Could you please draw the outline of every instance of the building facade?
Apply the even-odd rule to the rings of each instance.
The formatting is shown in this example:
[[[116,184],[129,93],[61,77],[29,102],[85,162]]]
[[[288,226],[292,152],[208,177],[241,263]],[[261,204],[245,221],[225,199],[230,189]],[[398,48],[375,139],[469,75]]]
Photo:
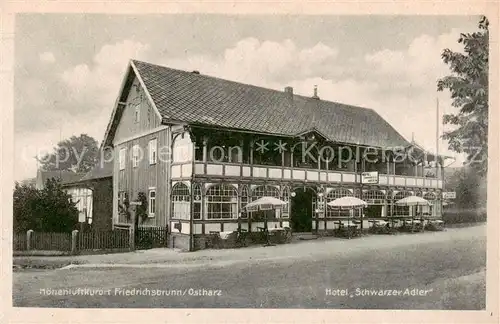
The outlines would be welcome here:
[[[135,217],[130,212],[136,205],[131,203],[145,197],[147,210],[139,219],[139,226],[168,226],[172,238],[171,247],[192,250],[197,248],[198,240],[213,231],[225,232],[243,228],[253,232],[263,225],[263,217],[268,217],[270,227],[289,226],[296,232],[320,232],[334,229],[336,220],[350,216],[349,211],[333,210],[325,205],[331,200],[345,196],[355,196],[367,201],[369,205],[364,211],[363,226],[368,227],[368,219],[415,214],[414,208],[396,206],[393,202],[410,195],[420,196],[432,202],[432,207],[423,207],[420,211],[438,219],[441,215],[442,159],[405,140],[399,133],[373,110],[320,100],[315,89],[312,97],[297,96],[289,86],[282,92],[205,76],[196,71],[186,72],[137,61],[131,61],[105,135],[104,145],[113,148],[113,227],[129,226]],[[288,202],[282,209],[268,212],[245,212],[245,204],[264,196],[272,196]],[[365,172],[376,175],[376,180],[364,185],[361,180]]]

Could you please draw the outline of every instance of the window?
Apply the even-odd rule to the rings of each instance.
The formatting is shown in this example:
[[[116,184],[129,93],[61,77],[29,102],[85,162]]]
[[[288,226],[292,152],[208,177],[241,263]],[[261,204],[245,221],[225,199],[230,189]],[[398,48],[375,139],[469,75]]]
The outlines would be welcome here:
[[[126,161],[126,148],[121,148],[119,152],[119,168],[120,170],[124,170],[125,169]]]
[[[385,204],[385,195],[382,191],[378,190],[366,190],[368,191],[363,191],[363,193],[362,200],[366,201],[368,204],[375,205],[373,204],[381,205]]]
[[[209,188],[206,195],[206,201],[207,219],[236,219],[238,215],[237,211],[238,199],[237,190],[231,185],[221,184]]]
[[[172,206],[173,210],[172,213],[172,217],[176,219],[181,219],[190,220],[190,191],[187,185],[183,183],[178,183],[173,186],[172,191]]]
[[[337,188],[339,189],[334,189],[327,194],[326,199],[326,203],[327,203],[339,198],[349,196],[353,196],[353,193],[347,189],[343,188]],[[326,212],[326,217],[332,218],[335,217],[349,217],[350,215],[350,211],[348,210],[344,210],[331,207],[327,207]]]
[[[150,189],[149,192],[149,217],[153,217],[155,216],[156,206],[156,190],[154,189]]]
[[[132,163],[134,168],[138,166],[140,158],[140,149],[139,145],[134,145],[132,149],[133,156],[132,157]]]
[[[256,200],[259,198],[266,196],[277,198],[279,199],[280,198],[280,194],[278,188],[269,185],[265,185],[263,186],[259,186],[253,189],[253,195],[251,195],[255,198],[252,200]]]
[[[199,184],[194,184],[193,187],[193,195],[194,199],[193,206],[193,219],[197,220],[201,219],[202,212],[201,209],[202,204],[201,197],[202,196],[201,192],[201,188]]]
[[[393,209],[393,216],[409,216],[410,214],[410,206],[399,206],[395,204],[394,204]],[[399,200],[412,195],[412,193],[408,191],[402,191],[395,194],[394,199],[394,203]]]
[[[252,194],[252,201],[254,201],[260,198],[265,196],[272,197],[280,199],[280,194],[279,189],[273,186],[269,185],[261,185],[263,186],[258,186],[253,189]],[[275,215],[272,217],[277,217],[279,216],[281,212],[281,208],[277,208],[273,211],[269,211],[269,213]],[[253,214],[254,212],[255,211],[251,211],[251,215],[255,215],[259,217],[263,216],[263,214],[261,213]]]
[[[157,160],[157,139],[153,139],[149,141],[149,161],[150,165],[156,164]]]
[[[136,105],[135,108],[135,119],[134,117],[135,123],[139,123],[140,121],[140,105]]]
[[[126,199],[126,192],[124,191],[119,191],[118,194],[118,203],[122,205],[125,203]]]

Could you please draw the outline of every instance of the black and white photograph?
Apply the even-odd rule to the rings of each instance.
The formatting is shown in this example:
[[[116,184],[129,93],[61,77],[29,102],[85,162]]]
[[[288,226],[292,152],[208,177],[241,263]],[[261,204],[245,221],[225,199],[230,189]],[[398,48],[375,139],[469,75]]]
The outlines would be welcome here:
[[[20,12],[13,19],[13,169],[5,171],[13,178],[6,190],[12,201],[12,226],[9,230],[12,253],[12,307],[44,309],[244,309],[487,311],[488,271],[496,271],[498,260],[487,260],[487,233],[495,215],[488,214],[487,197],[497,204],[498,192],[492,192],[489,173],[498,163],[491,160],[492,127],[490,80],[493,72],[489,65],[493,43],[490,33],[497,22],[488,13],[467,15],[333,14],[272,14],[32,12]],[[499,319],[495,308],[491,309],[491,320]]]

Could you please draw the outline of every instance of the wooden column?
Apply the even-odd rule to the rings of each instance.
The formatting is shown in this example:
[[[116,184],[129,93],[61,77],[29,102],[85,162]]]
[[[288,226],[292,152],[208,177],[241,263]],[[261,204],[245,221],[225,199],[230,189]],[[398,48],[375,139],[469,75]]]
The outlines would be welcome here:
[[[208,154],[208,150],[207,146],[208,140],[206,136],[203,136],[202,144],[203,146],[202,150],[203,154],[202,158],[203,162],[203,172],[205,176],[207,173],[207,168]]]

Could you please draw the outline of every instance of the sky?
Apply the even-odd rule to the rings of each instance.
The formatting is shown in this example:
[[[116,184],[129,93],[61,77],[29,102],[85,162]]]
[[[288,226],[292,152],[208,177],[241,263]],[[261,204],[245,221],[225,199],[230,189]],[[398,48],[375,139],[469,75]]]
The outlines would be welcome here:
[[[14,117],[15,181],[35,176],[37,165],[35,157],[52,150],[59,140],[88,133],[101,143],[129,60],[136,59],[189,71],[197,70],[204,74],[279,90],[292,85],[295,93],[310,96],[316,84],[322,99],[360,106],[374,109],[408,140],[412,139],[430,151],[436,151],[436,97],[439,101],[440,114],[454,112],[448,92],[436,92],[436,80],[450,73],[440,56],[443,49],[464,50],[457,41],[460,33],[476,31],[479,20],[478,16],[328,16],[167,14],[157,15],[55,14],[18,14],[15,22]],[[447,150],[447,142],[440,141],[440,153],[455,155]]]

